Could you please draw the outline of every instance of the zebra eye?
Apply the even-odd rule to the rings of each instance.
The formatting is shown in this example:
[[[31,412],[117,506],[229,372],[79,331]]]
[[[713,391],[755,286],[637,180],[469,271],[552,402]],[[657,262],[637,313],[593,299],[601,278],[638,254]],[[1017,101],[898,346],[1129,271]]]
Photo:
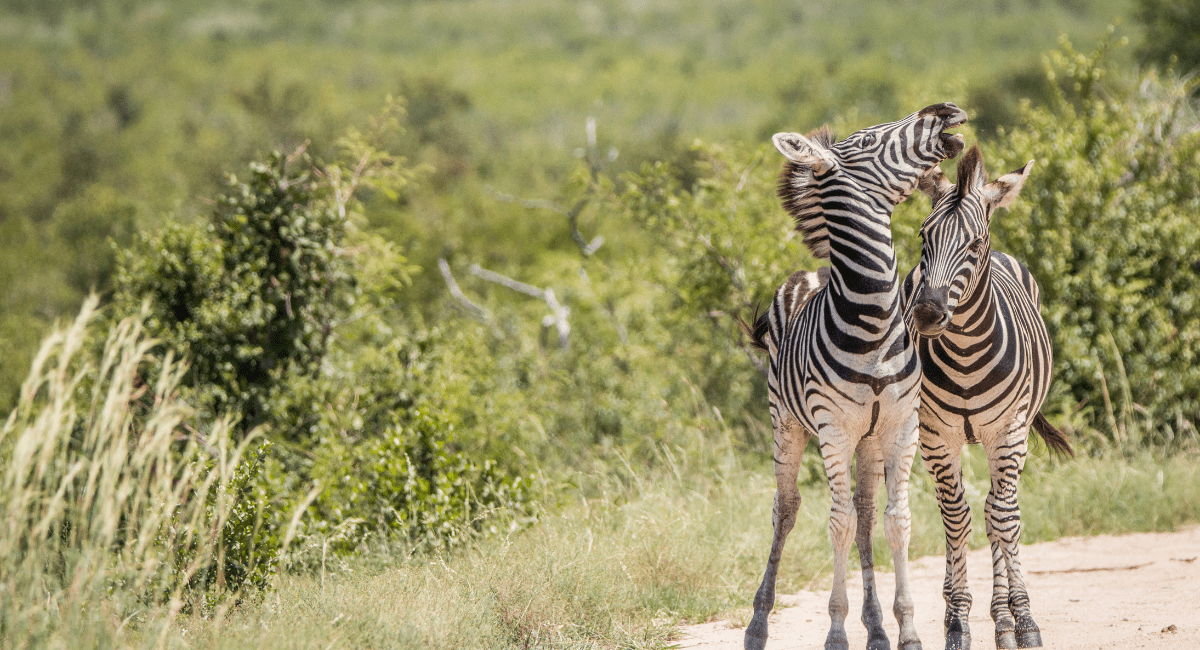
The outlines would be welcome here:
[[[876,140],[876,135],[868,133],[863,136],[860,141],[860,145],[863,149],[874,145]]]
[[[985,243],[985,238],[982,236],[978,236],[971,242],[970,246],[971,250],[975,252],[979,252],[983,247]]]

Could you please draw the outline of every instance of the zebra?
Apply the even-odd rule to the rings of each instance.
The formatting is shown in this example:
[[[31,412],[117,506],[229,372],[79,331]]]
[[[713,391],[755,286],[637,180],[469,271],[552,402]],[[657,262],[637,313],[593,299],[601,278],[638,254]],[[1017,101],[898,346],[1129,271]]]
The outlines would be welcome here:
[[[911,522],[906,489],[916,449],[920,370],[918,357],[902,316],[896,258],[890,230],[891,211],[915,190],[922,173],[963,151],[963,136],[945,131],[966,122],[967,114],[951,102],[928,106],[896,122],[865,128],[838,142],[825,126],[806,137],[795,133],[776,133],[772,142],[785,158],[777,192],[814,257],[831,260],[821,271],[795,273],[777,293],[769,311],[756,318],[750,333],[757,346],[769,352],[768,386],[777,485],[773,513],[773,541],[744,642],[746,649],[760,650],[766,644],[768,616],[774,606],[776,573],[786,538],[793,526],[800,502],[797,479],[801,456],[811,434],[817,435],[832,495],[830,530],[834,559],[834,582],[829,605],[831,625],[825,644],[827,650],[848,648],[845,625],[848,608],[845,582],[850,544],[857,540],[864,577],[863,623],[868,627],[870,650],[890,649],[875,589],[871,543],[876,514],[874,496],[882,479],[886,481],[888,497],[884,526],[896,568],[896,596],[893,610],[900,624],[900,649],[920,649],[908,584],[907,559]],[[851,498],[851,462],[858,454],[857,490]]]
[[[973,601],[967,589],[965,552],[972,524],[961,478],[961,456],[965,443],[982,443],[988,459],[991,487],[985,506],[986,527],[992,550],[993,590],[991,609],[998,649],[1042,647],[1040,632],[1032,617],[1017,550],[1021,526],[1016,487],[1026,459],[1028,431],[1031,424],[1054,453],[1072,455],[1070,443],[1039,413],[1050,383],[1052,354],[1049,334],[1040,314],[1038,286],[1028,270],[1012,256],[990,249],[989,225],[996,207],[1007,207],[1017,196],[1029,174],[1034,161],[989,183],[980,149],[976,144],[959,160],[956,186],[950,184],[936,166],[920,180],[919,188],[932,198],[932,210],[920,229],[923,244],[920,262],[906,278],[903,288],[906,320],[916,334],[923,372],[920,417],[920,445],[923,464],[936,481],[936,493],[946,533],[945,628],[947,650],[970,648],[968,614]]]

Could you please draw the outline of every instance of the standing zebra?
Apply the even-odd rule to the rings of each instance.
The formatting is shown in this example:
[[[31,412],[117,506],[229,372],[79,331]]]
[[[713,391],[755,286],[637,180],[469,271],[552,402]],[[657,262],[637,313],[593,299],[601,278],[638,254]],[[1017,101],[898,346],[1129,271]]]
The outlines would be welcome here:
[[[850,544],[857,540],[864,577],[863,623],[868,627],[870,650],[890,648],[874,584],[871,538],[875,521],[874,496],[881,480],[886,480],[888,499],[884,526],[896,568],[896,596],[893,610],[900,624],[899,648],[920,649],[908,584],[907,557],[911,525],[907,489],[917,438],[920,362],[902,316],[899,281],[890,227],[891,212],[914,191],[922,174],[963,149],[962,136],[944,132],[967,121],[966,113],[951,103],[932,105],[896,122],[863,129],[837,143],[824,127],[806,137],[795,133],[777,133],[772,141],[786,159],[777,190],[814,256],[831,260],[827,270],[795,274],[776,294],[771,309],[755,321],[753,336],[757,344],[771,353],[768,381],[777,486],[773,515],[774,537],[763,580],[754,600],[754,614],[745,634],[745,648],[763,649],[767,636],[767,618],[774,605],[776,573],[786,537],[794,524],[800,500],[796,477],[803,451],[811,434],[818,438],[832,495],[830,530],[834,555],[834,582],[829,605],[831,624],[825,646],[827,650],[848,648],[845,625],[848,608],[845,582]],[[851,463],[858,453],[857,491],[851,498]]]
[[[1034,162],[989,183],[977,144],[958,163],[957,185],[950,184],[936,167],[921,179],[920,189],[931,197],[934,207],[921,228],[923,245],[920,263],[906,278],[903,289],[907,321],[915,327],[923,371],[920,417],[920,442],[923,462],[936,482],[936,493],[946,532],[947,570],[944,586],[946,649],[954,650],[970,648],[968,615],[972,600],[967,588],[965,551],[972,523],[961,480],[961,455],[965,443],[983,443],[988,460],[991,487],[985,506],[987,533],[991,543],[994,581],[991,609],[998,649],[1042,647],[1039,629],[1033,619],[1019,561],[1020,513],[1017,501],[1017,483],[1026,459],[1028,430],[1031,424],[1054,452],[1072,454],[1068,441],[1039,414],[1051,379],[1051,349],[1049,335],[1039,312],[1039,290],[1028,270],[1010,255],[990,250],[989,225],[995,208],[1007,206],[1016,198]]]

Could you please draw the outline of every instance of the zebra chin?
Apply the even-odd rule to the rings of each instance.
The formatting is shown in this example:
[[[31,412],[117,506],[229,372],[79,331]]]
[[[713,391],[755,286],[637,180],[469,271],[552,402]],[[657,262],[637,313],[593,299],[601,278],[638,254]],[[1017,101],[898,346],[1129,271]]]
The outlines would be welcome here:
[[[949,322],[948,317],[944,323],[935,323],[924,326],[918,323],[914,323],[917,333],[926,338],[936,338],[941,336],[947,329]]]

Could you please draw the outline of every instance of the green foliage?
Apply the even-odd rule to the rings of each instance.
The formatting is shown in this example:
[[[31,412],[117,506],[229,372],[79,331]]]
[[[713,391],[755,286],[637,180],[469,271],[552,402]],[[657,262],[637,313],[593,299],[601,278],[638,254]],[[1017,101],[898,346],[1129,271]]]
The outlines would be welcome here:
[[[1144,24],[1148,34],[1153,36],[1145,41],[1138,50],[1146,60],[1159,64],[1162,68],[1172,67],[1186,74],[1193,73],[1200,68],[1200,3],[1195,0],[1138,0],[1135,12],[1137,19]]]
[[[1106,40],[1093,55],[1078,54],[1067,41],[1051,58],[1050,79],[1062,75],[1066,89],[1047,107],[1024,106],[1020,125],[1000,132],[989,151],[989,166],[996,175],[1035,158],[1035,168],[1012,212],[999,214],[992,225],[997,247],[1026,262],[1041,286],[1043,312],[1055,341],[1055,379],[1078,406],[1061,405],[1061,409],[1088,408],[1091,425],[1109,429],[1118,441],[1135,440],[1150,428],[1167,437],[1194,433],[1200,418],[1200,375],[1197,354],[1200,349],[1200,235],[1193,223],[1200,201],[1200,120],[1188,97],[1190,86],[1175,79],[1147,75],[1136,91],[1123,91],[1118,80],[1107,86],[1111,73],[1105,62]]]
[[[286,158],[276,152],[264,163],[252,163],[248,182],[230,178],[230,193],[219,198],[209,227],[203,231],[176,226],[140,241],[140,249],[125,251],[118,280],[118,310],[128,308],[149,296],[152,317],[148,325],[178,353],[192,359],[188,382],[200,388],[201,398],[212,412],[240,412],[244,431],[265,422],[281,423],[269,410],[273,394],[287,375],[315,375],[326,350],[336,316],[346,310],[353,282],[341,245],[345,236],[345,219],[332,206],[317,201],[315,183],[305,172],[289,176]]]
[[[378,143],[380,134],[399,125],[390,106],[366,133],[352,129],[341,143],[354,167],[297,165],[274,153],[265,164],[252,164],[249,182],[230,181],[232,193],[220,198],[208,228],[171,226],[122,253],[118,273],[117,314],[143,303],[150,314],[148,326],[173,353],[194,360],[185,378],[202,420],[227,412],[237,415],[242,436],[261,426],[277,444],[258,449],[236,473],[230,488],[239,503],[222,533],[222,561],[199,578],[202,585],[265,587],[290,510],[301,507],[302,538],[337,537],[334,551],[352,551],[369,535],[406,539],[421,546],[451,545],[473,535],[495,533],[498,524],[515,530],[533,519],[527,482],[487,459],[477,463],[454,450],[452,417],[421,384],[427,360],[383,321],[410,272],[405,260],[376,238],[346,232],[359,207],[355,192],[367,188],[396,196],[414,173]],[[344,342],[333,335],[336,326],[346,331]]]
[[[444,414],[427,413],[418,409],[404,417],[403,421],[358,444],[348,445],[336,440],[317,448],[313,473],[327,486],[315,500],[316,531],[332,533],[333,523],[354,521],[364,531],[392,534],[424,548],[456,546],[478,532],[497,533],[499,522],[510,532],[528,524],[533,516],[527,484],[519,477],[511,478],[486,459],[480,467],[447,448],[451,426]],[[343,535],[347,548],[362,535]]]

